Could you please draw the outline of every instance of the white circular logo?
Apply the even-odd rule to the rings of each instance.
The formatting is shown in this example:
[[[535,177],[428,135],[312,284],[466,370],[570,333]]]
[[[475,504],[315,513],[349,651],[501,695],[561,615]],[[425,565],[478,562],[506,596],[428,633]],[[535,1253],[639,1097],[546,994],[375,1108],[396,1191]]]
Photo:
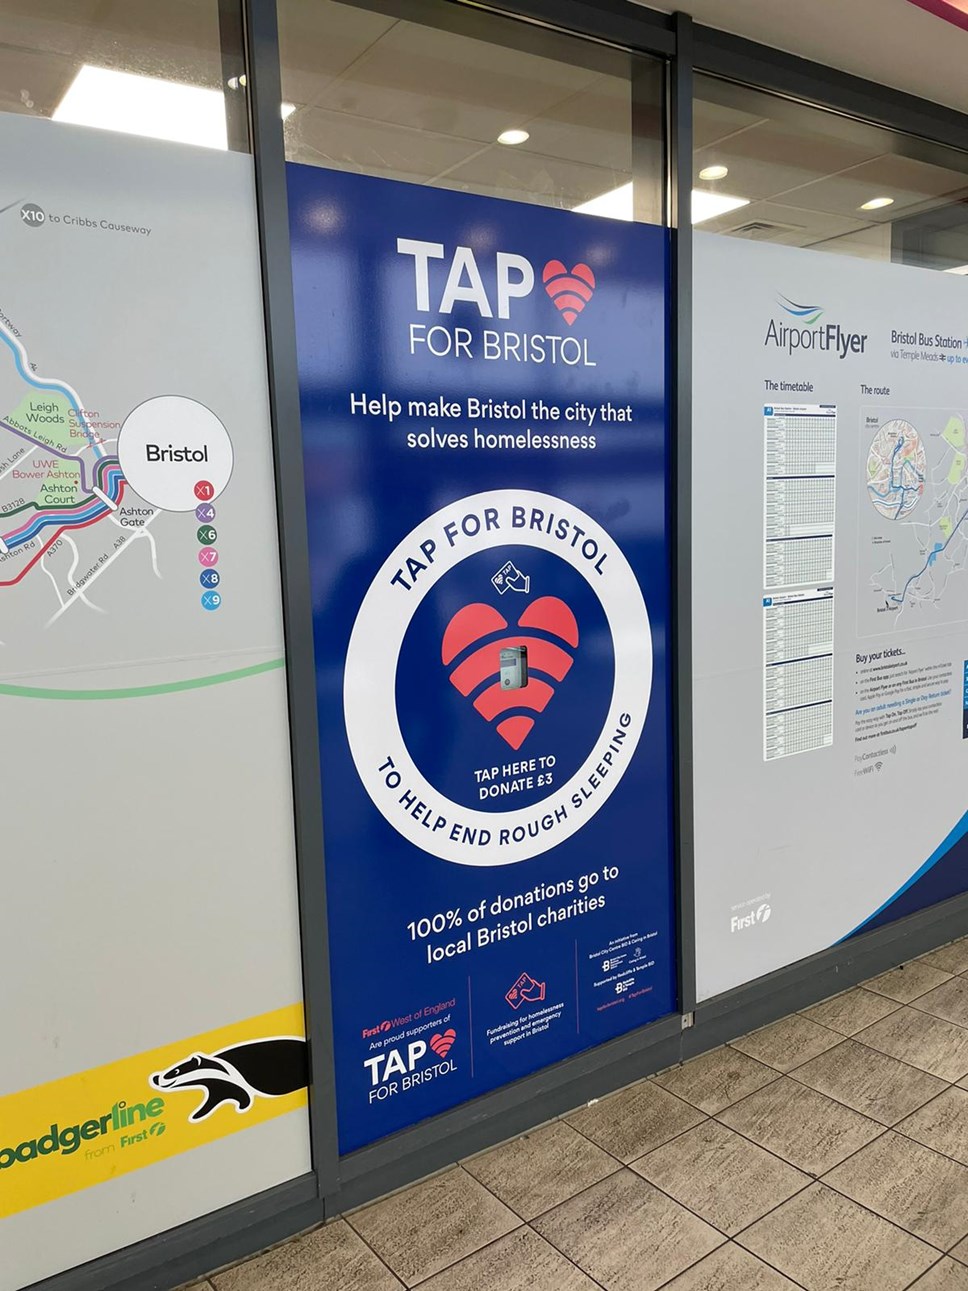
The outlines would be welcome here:
[[[221,493],[228,483],[233,467],[232,444],[224,425],[207,407],[190,398],[179,396],[158,396],[137,406],[124,421],[118,440],[118,457],[126,480],[138,495],[152,505],[168,511],[183,512],[193,510],[203,501],[211,501]]]
[[[645,722],[651,693],[653,654],[648,613],[634,571],[610,535],[590,516],[559,498],[527,490],[498,490],[465,497],[443,508],[415,527],[387,558],[364,596],[349,642],[344,677],[344,710],[348,741],[357,770],[371,800],[395,830],[420,849],[456,864],[496,866],[530,859],[562,843],[590,820],[609,798],[629,766]],[[599,599],[610,628],[614,649],[614,682],[605,722],[579,770],[545,799],[530,806],[499,812],[484,812],[455,803],[429,783],[410,756],[402,735],[396,707],[396,669],[405,633],[419,604],[444,574],[478,551],[507,546],[533,547],[559,556],[580,572]],[[548,534],[532,517],[552,513],[562,522]]]

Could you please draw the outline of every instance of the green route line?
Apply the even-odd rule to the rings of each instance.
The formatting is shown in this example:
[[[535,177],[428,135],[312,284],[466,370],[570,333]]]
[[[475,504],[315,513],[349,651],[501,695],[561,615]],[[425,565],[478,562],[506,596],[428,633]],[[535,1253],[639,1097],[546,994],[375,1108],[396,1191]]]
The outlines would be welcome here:
[[[217,685],[285,667],[285,658],[277,658],[267,662],[232,671],[179,681],[146,686],[105,689],[74,690],[0,684],[0,695],[23,698],[70,701],[127,699],[184,691]]]

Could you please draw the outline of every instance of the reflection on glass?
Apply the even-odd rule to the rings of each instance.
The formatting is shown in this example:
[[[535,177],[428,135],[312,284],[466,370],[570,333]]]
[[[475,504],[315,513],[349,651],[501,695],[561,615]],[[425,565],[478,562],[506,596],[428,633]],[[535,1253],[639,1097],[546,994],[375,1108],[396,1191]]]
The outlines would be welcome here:
[[[913,264],[959,273],[968,265],[968,222],[964,200],[968,191],[968,155],[956,150],[708,76],[698,76],[694,110],[694,223],[701,209],[704,230],[736,237],[812,248],[869,259]]]
[[[662,106],[661,64],[511,20],[445,5],[427,11],[426,23],[327,0],[309,6],[302,0],[280,0],[279,13],[283,94],[296,107],[286,124],[287,157],[298,162],[568,209],[588,210],[594,200],[621,190],[620,204],[605,214],[662,222]],[[633,83],[638,138],[633,174]]]

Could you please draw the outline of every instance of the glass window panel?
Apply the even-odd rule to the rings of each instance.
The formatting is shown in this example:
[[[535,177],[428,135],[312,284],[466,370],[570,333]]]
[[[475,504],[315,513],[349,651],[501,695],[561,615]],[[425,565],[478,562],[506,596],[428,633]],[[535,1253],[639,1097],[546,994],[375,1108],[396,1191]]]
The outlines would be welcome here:
[[[407,6],[421,21],[397,17],[396,6],[359,7],[330,1],[309,6],[301,0],[281,0],[279,11],[283,98],[296,106],[286,120],[287,156],[294,161],[568,209],[581,209],[590,202],[595,213],[662,222],[662,68],[657,62],[493,15],[459,10],[450,5]],[[633,153],[633,97],[639,138]]]
[[[968,190],[968,154],[947,147],[702,74],[696,78],[694,180],[694,221],[705,231],[754,240],[806,247],[879,261],[891,261],[950,271],[968,267],[968,217],[964,201]]]
[[[241,42],[241,19],[237,6],[208,0],[47,0],[0,0],[0,110],[224,149],[248,149]]]

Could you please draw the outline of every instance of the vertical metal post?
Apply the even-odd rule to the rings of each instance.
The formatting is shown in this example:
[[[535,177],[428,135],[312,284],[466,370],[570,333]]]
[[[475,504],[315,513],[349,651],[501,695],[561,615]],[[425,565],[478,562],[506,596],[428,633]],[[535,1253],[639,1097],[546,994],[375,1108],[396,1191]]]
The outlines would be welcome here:
[[[218,0],[218,18],[221,64],[221,82],[224,104],[228,148],[232,151],[247,152],[249,148],[249,127],[245,89],[245,61],[242,16],[239,0]]]
[[[693,827],[693,747],[691,562],[692,558],[692,314],[693,258],[691,204],[693,165],[693,23],[689,14],[675,14],[676,51],[671,67],[669,102],[669,187],[672,234],[672,288],[675,313],[672,326],[673,432],[673,515],[674,553],[672,654],[674,671],[676,774],[675,809],[677,825],[676,863],[678,898],[678,947],[681,1014],[692,1014],[696,1004],[694,832]]]
[[[287,195],[278,30],[275,0],[243,0],[247,75],[263,285],[285,635],[304,988],[311,1063],[310,1122],[313,1159],[320,1195],[324,1200],[337,1192],[339,1155],[336,1125],[334,1064],[312,614]]]

